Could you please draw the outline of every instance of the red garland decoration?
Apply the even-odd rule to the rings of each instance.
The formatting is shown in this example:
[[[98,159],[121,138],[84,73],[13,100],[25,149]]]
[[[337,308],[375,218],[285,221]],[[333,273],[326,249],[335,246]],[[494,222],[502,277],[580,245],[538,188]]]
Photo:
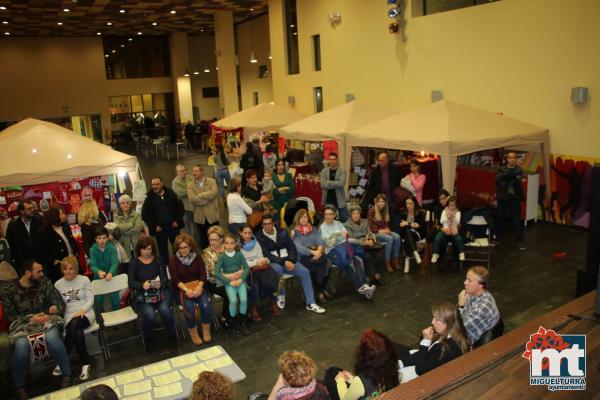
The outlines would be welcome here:
[[[531,363],[532,353],[532,349],[538,349],[542,350],[549,349],[555,349],[559,352],[570,347],[570,343],[564,341],[561,335],[552,330],[547,330],[540,326],[537,332],[530,336],[530,341],[526,343],[526,350],[522,355],[523,358],[527,358]],[[549,367],[549,360],[545,357],[542,361],[542,370],[547,370]],[[565,360],[562,358],[561,362]]]

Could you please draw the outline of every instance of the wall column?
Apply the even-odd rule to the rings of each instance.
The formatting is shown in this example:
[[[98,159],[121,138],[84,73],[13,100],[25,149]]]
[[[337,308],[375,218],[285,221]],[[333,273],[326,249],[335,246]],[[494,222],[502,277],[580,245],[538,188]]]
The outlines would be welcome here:
[[[233,22],[233,16],[232,12],[226,11],[218,11],[214,13],[214,19],[216,50],[218,73],[218,79],[220,110],[221,118],[239,111],[237,85],[238,87],[236,68],[234,35]]]
[[[174,82],[174,105],[176,118],[182,123],[193,122],[192,101],[191,86],[190,77],[184,77],[185,69],[189,69],[187,33],[183,32],[172,33],[169,39],[170,43],[171,72]]]

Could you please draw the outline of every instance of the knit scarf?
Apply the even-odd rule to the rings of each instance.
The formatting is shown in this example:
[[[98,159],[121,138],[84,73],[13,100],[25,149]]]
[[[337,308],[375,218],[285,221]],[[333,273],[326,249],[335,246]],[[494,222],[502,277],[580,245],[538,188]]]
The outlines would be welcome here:
[[[251,240],[248,241],[243,243],[242,246],[241,246],[244,251],[250,251],[254,248],[257,243],[257,242],[254,236],[253,236]]]
[[[182,256],[178,250],[176,253],[176,256],[181,263],[186,266],[189,266],[194,261],[196,257],[196,253],[195,252],[191,252],[186,256]]]
[[[304,226],[300,225],[298,225],[296,227],[296,231],[301,234],[305,236],[309,235],[312,232],[313,228],[313,227],[310,223]]]
[[[293,387],[285,386],[280,389],[277,393],[276,399],[280,400],[294,400],[304,398],[314,393],[316,386],[316,381],[314,378],[308,385],[301,387]]]

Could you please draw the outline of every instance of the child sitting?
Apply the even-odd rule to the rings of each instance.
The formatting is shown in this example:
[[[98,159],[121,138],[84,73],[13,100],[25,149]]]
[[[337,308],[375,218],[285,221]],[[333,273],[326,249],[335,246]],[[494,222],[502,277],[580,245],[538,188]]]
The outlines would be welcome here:
[[[448,239],[453,245],[454,251],[458,253],[460,262],[465,260],[463,240],[458,230],[460,225],[461,213],[457,208],[455,195],[448,198],[447,206],[442,212],[440,220],[441,227],[434,239],[433,244],[433,253],[431,261],[432,263],[436,263],[439,257],[440,252],[447,242]]]
[[[94,232],[95,243],[90,247],[90,266],[93,272],[93,279],[103,279],[107,281],[111,280],[113,276],[118,270],[118,260],[117,251],[113,243],[109,241],[109,234],[106,228],[101,226],[97,226]],[[113,311],[120,308],[119,292],[115,292],[108,295],[111,305]],[[104,294],[95,296],[96,305],[100,311],[104,311]]]
[[[262,190],[261,194],[266,196],[269,198],[269,202],[263,204],[263,210],[271,214],[275,214],[275,210],[272,205],[273,195],[273,190],[275,189],[275,185],[272,176],[273,172],[269,169],[265,169],[263,177],[261,182],[262,186]]]
[[[230,315],[233,320],[233,331],[236,336],[242,334],[247,335],[251,334],[245,324],[247,314],[248,302],[247,294],[246,279],[249,273],[249,267],[244,257],[240,251],[236,249],[236,242],[233,235],[227,233],[224,237],[224,252],[219,259],[215,268],[215,274],[218,280],[222,282],[225,286],[225,290],[229,300],[229,311]],[[239,315],[238,312],[238,302],[239,304]]]

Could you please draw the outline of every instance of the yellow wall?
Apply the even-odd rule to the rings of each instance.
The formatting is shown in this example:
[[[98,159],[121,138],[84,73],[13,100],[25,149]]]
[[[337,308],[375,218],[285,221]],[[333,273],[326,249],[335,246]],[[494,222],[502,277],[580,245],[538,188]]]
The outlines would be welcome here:
[[[204,36],[200,35],[188,36],[188,46],[191,78],[192,101],[194,106],[199,108],[200,118],[205,120],[219,117],[219,98],[203,98],[202,93],[202,88],[207,87],[218,87],[215,52],[215,37],[211,35]],[[211,70],[207,73],[203,72],[205,65]],[[194,70],[199,70],[200,75],[193,75]]]
[[[128,94],[155,93],[173,92],[173,81],[171,77],[140,79],[118,80],[106,80],[102,42],[100,38],[3,38],[0,42],[0,58],[4,60],[0,64],[0,120],[18,120],[26,117],[45,118],[78,115],[101,114],[103,131],[110,130],[109,97]]]
[[[600,11],[600,0],[504,0],[484,5],[415,18],[408,17],[405,42],[387,31],[389,6],[383,1],[345,0],[298,0],[298,16],[300,63],[300,75],[287,75],[284,41],[282,0],[269,0],[269,13],[273,79],[273,94],[276,104],[285,105],[290,95],[295,96],[297,110],[310,113],[314,112],[313,87],[322,85],[325,109],[342,104],[346,93],[353,93],[357,98],[403,110],[429,104],[431,90],[441,89],[445,98],[504,114],[550,129],[552,152],[592,156],[600,155],[600,105],[594,103],[594,90],[600,91],[600,25],[596,22]],[[311,37],[315,34],[321,34],[322,72],[313,72]],[[570,101],[570,87],[585,86],[590,87],[590,97],[587,104],[575,107]],[[338,11],[342,14],[342,23],[335,29],[329,25],[327,14]],[[409,5],[406,15],[413,13]]]
[[[260,103],[273,101],[271,63],[268,57],[270,48],[269,37],[268,15],[264,15],[241,24],[237,25],[237,39],[239,60],[240,80],[242,99],[242,110],[254,105],[254,100],[253,93],[258,92]],[[258,79],[259,65],[265,65],[269,68],[268,78]],[[258,62],[256,63],[250,63],[251,53],[253,49]]]

